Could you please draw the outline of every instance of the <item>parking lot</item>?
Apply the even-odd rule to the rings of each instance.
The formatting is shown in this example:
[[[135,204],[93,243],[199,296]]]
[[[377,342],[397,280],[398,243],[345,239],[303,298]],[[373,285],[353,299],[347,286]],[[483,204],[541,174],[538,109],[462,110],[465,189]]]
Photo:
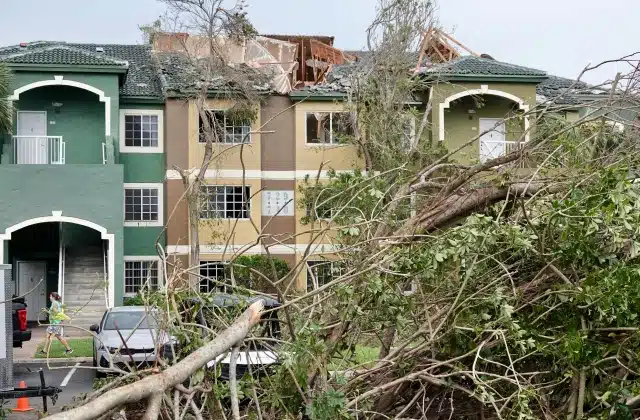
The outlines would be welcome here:
[[[69,365],[63,364],[58,364],[47,367],[46,363],[31,363],[29,364],[18,364],[14,365],[14,382],[17,387],[20,381],[25,381],[27,386],[36,386],[40,385],[39,369],[43,369],[45,376],[45,382],[47,386],[56,386],[62,389],[62,393],[58,394],[58,400],[54,406],[48,398],[48,405],[49,413],[55,413],[61,411],[61,408],[74,402],[74,398],[78,398],[87,393],[91,392],[93,379],[95,378],[95,373],[91,368],[91,363],[77,363]],[[39,419],[38,413],[43,410],[42,398],[29,398],[29,405],[35,409],[29,412],[21,413],[14,412],[9,415],[8,419]],[[5,403],[5,407],[16,407],[17,400],[12,400]]]

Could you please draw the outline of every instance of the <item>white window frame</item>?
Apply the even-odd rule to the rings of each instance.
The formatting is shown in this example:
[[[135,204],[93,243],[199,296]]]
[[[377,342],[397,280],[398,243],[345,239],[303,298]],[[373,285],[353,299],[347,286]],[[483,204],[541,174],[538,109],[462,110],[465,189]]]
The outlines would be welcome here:
[[[164,137],[164,110],[140,109],[120,109],[120,130],[119,149],[120,153],[147,153],[151,154],[156,153],[163,153]],[[158,120],[158,146],[126,146],[125,137],[125,116],[129,116],[157,116]]]
[[[209,112],[214,113],[219,112],[223,113],[224,119],[224,125],[225,141],[226,139],[226,131],[227,127],[246,127],[242,126],[227,125],[227,116],[226,116],[228,109],[206,109],[205,112]],[[253,128],[253,121],[250,121],[248,126],[249,132],[247,139],[244,144],[252,144],[252,136],[251,132]],[[199,145],[205,145],[206,141],[202,142],[199,130],[201,116],[199,114],[198,119],[198,137],[197,141]],[[234,142],[223,142],[219,141],[214,143],[221,145],[226,145],[231,146],[243,144],[242,141],[238,143]]]
[[[309,289],[309,281],[312,280],[309,275],[309,271],[311,267],[309,263],[316,264],[321,264],[327,266],[329,266],[331,271],[333,271],[333,265],[343,261],[338,260],[334,261],[333,260],[317,259],[310,259],[305,262],[306,268],[306,283],[305,285],[307,292],[315,289]],[[318,284],[318,288],[324,286],[319,284]],[[329,280],[333,282],[333,279]],[[316,281],[318,280],[316,277]]]
[[[304,118],[304,141],[306,146],[313,147],[337,147],[344,146],[347,144],[341,143],[337,143],[333,141],[333,114],[342,113],[353,114],[353,111],[305,111]],[[307,118],[308,114],[315,114],[317,113],[328,113],[330,120],[330,142],[326,143],[309,143],[307,139],[308,139],[307,126]]]
[[[201,283],[205,280],[202,275],[202,271],[203,269],[207,269],[209,264],[214,264],[222,266],[222,270],[223,278],[221,279],[225,280],[224,279],[225,262],[220,260],[200,260],[199,265],[199,275],[200,275],[198,287],[198,291],[201,293],[210,293],[213,291],[209,290],[210,291],[205,292],[201,290],[202,285]],[[217,292],[214,288],[213,292]]]
[[[251,191],[252,187],[249,185],[231,185],[209,184],[203,184],[200,188],[206,188],[210,187],[213,188],[220,187],[224,187],[249,188],[248,201],[247,215],[250,216],[252,209],[252,195]],[[241,221],[245,220],[249,220],[250,217],[242,218],[235,217],[229,218],[231,217],[226,217],[210,218],[202,217],[202,212],[199,217],[203,220],[237,220]],[[226,204],[226,197],[225,202]]]
[[[158,290],[162,290],[164,287],[164,279],[160,257],[156,256],[123,256],[123,297],[132,297],[136,296],[137,292],[133,293],[126,293],[126,262],[156,262],[157,266],[157,276],[158,274],[157,284]]]
[[[160,227],[164,226],[164,183],[124,183],[123,190],[123,209],[124,227]],[[126,221],[126,189],[158,189],[158,221]]]

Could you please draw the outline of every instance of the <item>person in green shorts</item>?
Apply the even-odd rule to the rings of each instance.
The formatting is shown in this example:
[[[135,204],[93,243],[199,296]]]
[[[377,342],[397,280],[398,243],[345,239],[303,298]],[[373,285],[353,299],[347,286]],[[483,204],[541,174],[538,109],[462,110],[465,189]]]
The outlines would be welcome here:
[[[49,296],[51,302],[51,306],[49,312],[50,325],[46,328],[47,335],[45,345],[41,352],[43,354],[48,354],[50,349],[51,343],[54,336],[63,344],[66,349],[64,353],[69,354],[73,353],[73,349],[69,345],[67,341],[63,336],[63,328],[61,322],[70,318],[64,314],[61,302],[61,297],[57,292],[52,292]]]

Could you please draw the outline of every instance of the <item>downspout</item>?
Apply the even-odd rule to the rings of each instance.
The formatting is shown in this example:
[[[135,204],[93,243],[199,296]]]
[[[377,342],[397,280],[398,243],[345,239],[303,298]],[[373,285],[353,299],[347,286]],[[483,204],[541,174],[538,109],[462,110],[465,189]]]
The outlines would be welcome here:
[[[57,291],[60,296],[62,296],[62,302],[63,304],[65,299],[64,286],[64,279],[65,261],[64,254],[65,250],[64,247],[63,234],[62,223],[59,223],[59,253],[58,282],[58,286]]]

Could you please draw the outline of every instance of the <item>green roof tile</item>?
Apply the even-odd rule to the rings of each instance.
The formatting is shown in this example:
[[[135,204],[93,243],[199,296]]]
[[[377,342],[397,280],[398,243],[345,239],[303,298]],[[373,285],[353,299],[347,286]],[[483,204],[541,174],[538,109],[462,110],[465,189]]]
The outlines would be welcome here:
[[[34,49],[27,49],[7,55],[0,55],[0,61],[17,64],[41,64],[64,65],[101,66],[109,66],[127,68],[129,62],[104,55],[104,53],[92,52],[77,48],[64,45],[53,45]]]
[[[163,99],[163,92],[159,76],[159,70],[154,64],[150,45],[98,44],[83,44],[47,41],[38,41],[29,43],[0,48],[0,60],[15,65],[25,64],[58,65],[99,66],[117,69],[121,68],[126,70],[125,80],[120,89],[120,96],[154,98]],[[97,48],[101,48],[103,52],[98,52]]]
[[[437,64],[421,69],[420,74],[450,77],[461,76],[474,76],[478,77],[487,76],[491,77],[496,76],[527,77],[546,78],[547,73],[543,71],[526,67],[502,62],[487,58],[483,58],[474,56],[463,56],[456,60],[445,63]]]

